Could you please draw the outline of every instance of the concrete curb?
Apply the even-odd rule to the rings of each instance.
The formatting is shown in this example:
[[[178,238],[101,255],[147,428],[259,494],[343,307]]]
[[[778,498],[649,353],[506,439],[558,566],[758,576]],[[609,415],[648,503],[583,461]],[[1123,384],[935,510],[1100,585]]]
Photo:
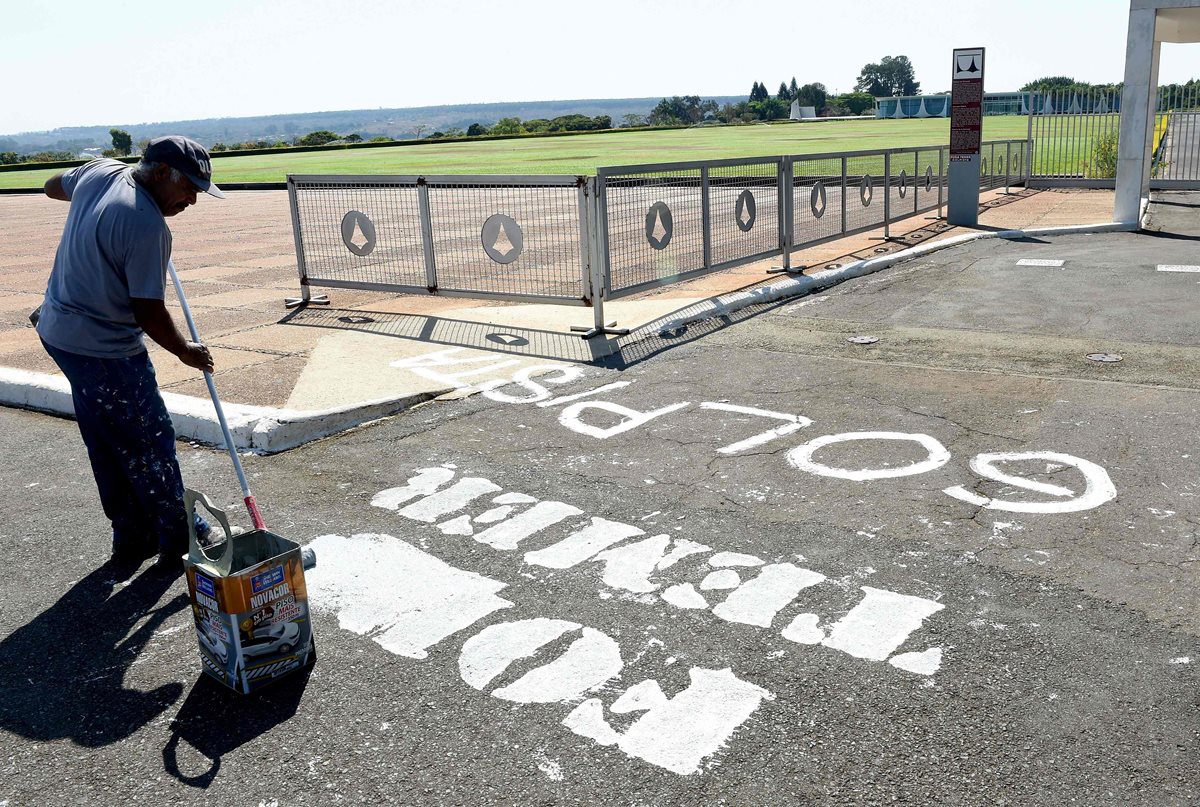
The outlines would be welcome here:
[[[655,333],[664,335],[694,322],[724,316],[751,305],[769,303],[822,290],[852,279],[875,273],[899,263],[977,240],[996,238],[1014,240],[1033,236],[1087,234],[1134,231],[1138,229],[1138,224],[1111,222],[1107,223],[969,233],[936,242],[924,244],[892,254],[853,262],[837,269],[825,270],[809,275],[791,277],[747,291],[735,292],[706,300],[675,314],[654,321],[634,330],[635,334]]]
[[[235,404],[222,404],[237,450],[266,454],[277,453],[401,411],[450,391],[450,388],[392,398],[378,399],[329,410],[305,411]],[[74,417],[70,388],[65,377],[8,368],[0,368],[0,405],[33,410],[69,417]],[[178,437],[222,447],[224,442],[213,405],[210,400],[163,391],[162,395]]]

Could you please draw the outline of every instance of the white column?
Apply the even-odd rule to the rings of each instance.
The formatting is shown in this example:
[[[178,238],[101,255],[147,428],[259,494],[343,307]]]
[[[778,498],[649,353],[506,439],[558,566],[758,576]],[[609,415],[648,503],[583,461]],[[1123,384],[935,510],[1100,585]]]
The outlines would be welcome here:
[[[1152,141],[1153,114],[1159,46],[1155,41],[1155,24],[1157,13],[1156,9],[1130,9],[1126,60],[1121,109],[1114,220],[1125,223],[1137,223],[1144,186],[1148,187],[1149,153]]]

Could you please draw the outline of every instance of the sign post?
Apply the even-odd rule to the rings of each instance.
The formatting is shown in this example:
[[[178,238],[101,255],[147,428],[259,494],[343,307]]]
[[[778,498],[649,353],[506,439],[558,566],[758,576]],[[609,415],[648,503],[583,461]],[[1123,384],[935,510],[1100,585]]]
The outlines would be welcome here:
[[[948,172],[949,195],[948,200],[947,221],[952,225],[976,226],[978,222],[980,163],[984,86],[984,48],[954,49],[953,54],[949,167]]]

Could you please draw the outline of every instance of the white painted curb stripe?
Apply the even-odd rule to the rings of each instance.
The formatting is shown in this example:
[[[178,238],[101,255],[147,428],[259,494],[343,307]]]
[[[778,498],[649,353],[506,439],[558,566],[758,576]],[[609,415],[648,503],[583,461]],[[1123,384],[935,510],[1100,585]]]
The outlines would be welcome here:
[[[1017,262],[1017,266],[1030,267],[1061,267],[1065,264],[1063,260],[1039,259],[1022,259]]]
[[[737,292],[703,301],[683,311],[654,321],[637,329],[633,333],[653,333],[673,330],[694,322],[725,316],[750,305],[774,302],[828,288],[845,281],[875,273],[902,261],[906,261],[977,240],[996,238],[1011,240],[1043,235],[1070,235],[1136,231],[1138,223],[1110,223],[969,233],[937,242],[924,244],[892,254],[850,263],[837,269],[825,270],[809,275],[791,277],[747,291]]]
[[[1157,265],[1157,271],[1162,272],[1200,273],[1200,265]]]
[[[283,451],[400,411],[449,391],[448,389],[374,400],[335,409],[307,411],[224,403],[225,414],[237,449],[266,453]],[[74,416],[69,385],[66,377],[0,367],[0,405],[36,410],[70,417]],[[211,400],[163,391],[162,395],[178,437],[219,446],[223,444],[223,438]]]

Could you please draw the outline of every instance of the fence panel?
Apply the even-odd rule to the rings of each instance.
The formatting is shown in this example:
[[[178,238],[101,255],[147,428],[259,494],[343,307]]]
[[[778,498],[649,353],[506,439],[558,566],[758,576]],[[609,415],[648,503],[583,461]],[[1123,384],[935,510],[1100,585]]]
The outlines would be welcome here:
[[[792,189],[793,199],[792,242],[795,247],[840,237],[844,234],[843,203],[845,196],[843,184],[843,159],[838,156],[825,156],[811,157],[797,156],[792,158]]]
[[[426,291],[446,294],[582,304],[592,298],[588,276],[587,211],[582,178],[566,176],[295,176],[288,179],[302,285],[403,291]]]

